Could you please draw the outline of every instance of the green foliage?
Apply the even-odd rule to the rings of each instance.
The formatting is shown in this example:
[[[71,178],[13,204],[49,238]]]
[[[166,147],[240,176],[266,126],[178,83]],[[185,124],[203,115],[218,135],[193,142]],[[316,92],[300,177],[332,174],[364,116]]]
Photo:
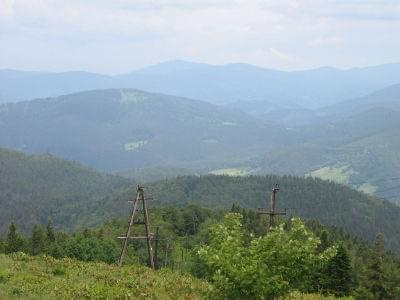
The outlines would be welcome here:
[[[320,283],[323,291],[329,294],[333,294],[337,296],[345,296],[351,294],[353,284],[352,279],[352,273],[349,256],[345,248],[341,245],[339,245],[336,255],[330,258],[326,264],[323,269]]]
[[[109,263],[114,263],[116,260],[119,253],[119,248],[114,240],[106,240],[100,239],[94,235],[79,234],[67,240],[65,244],[65,256],[72,257],[84,261],[103,261]]]
[[[375,242],[369,266],[368,267],[368,278],[369,284],[368,291],[372,294],[374,299],[396,299],[396,294],[395,289],[393,285],[393,278],[389,268],[385,267],[384,260],[384,241],[382,235],[378,235]]]
[[[80,262],[70,258],[56,259],[46,256],[28,256],[21,253],[9,256],[0,254],[0,298],[5,299],[16,297],[34,299],[205,299],[213,288],[207,283],[187,275],[183,276],[168,270],[163,270],[156,272],[141,266],[129,266],[120,268],[115,266],[102,263],[96,263]]]
[[[34,225],[32,232],[31,243],[31,249],[30,254],[33,255],[37,255],[41,253],[43,253],[45,246],[45,233],[43,229],[40,225]]]
[[[24,242],[21,236],[17,231],[15,224],[13,222],[9,225],[9,229],[5,243],[5,253],[10,253],[17,252],[23,250],[24,246]]]
[[[269,188],[279,183],[281,189],[277,196],[277,209],[282,210],[286,207],[291,215],[305,219],[314,219],[326,225],[335,226],[339,224],[342,229],[351,234],[363,239],[373,241],[376,235],[381,232],[385,235],[386,246],[393,251],[400,248],[400,240],[398,233],[400,229],[400,207],[383,200],[375,198],[341,185],[314,178],[304,178],[292,176],[274,176],[276,175],[239,177],[206,175],[208,176],[185,176],[149,184],[148,188],[155,200],[152,205],[168,205],[183,206],[189,203],[193,203],[203,206],[213,208],[217,207],[229,209],[234,203],[248,209],[265,208],[268,204],[265,200],[269,195]],[[118,209],[116,201],[113,206],[107,206],[109,210]],[[133,194],[132,190],[125,197]]]
[[[131,179],[141,183],[146,183],[165,179],[170,178],[174,178],[178,176],[191,175],[198,173],[194,170],[176,167],[158,166],[148,167],[136,169],[120,171],[115,174],[129,179]]]
[[[228,298],[242,298],[267,299],[283,295],[295,290],[306,291],[310,289],[311,285],[310,279],[312,274],[316,271],[316,267],[325,263],[335,252],[335,248],[330,248],[319,254],[317,250],[320,241],[304,225],[299,219],[293,219],[288,229],[281,225],[264,236],[252,239],[247,247],[244,241],[244,234],[242,230],[241,215],[235,214],[228,214],[225,218],[224,223],[214,226],[211,231],[211,239],[209,245],[202,246],[198,252],[199,257],[208,266],[209,278]]]
[[[55,240],[55,236],[53,226],[51,221],[49,221],[46,227],[46,242],[49,243],[53,243]]]
[[[383,239],[379,238],[377,246],[373,247],[347,234],[343,230],[324,226],[316,221],[307,221],[303,233],[292,238],[301,245],[288,241],[295,234],[296,222],[286,221],[277,219],[278,229],[267,233],[266,218],[255,211],[246,209],[233,205],[231,209],[239,219],[230,220],[229,227],[221,225],[226,211],[202,208],[195,205],[180,208],[168,207],[150,209],[151,232],[155,233],[155,227],[159,227],[160,240],[158,244],[158,254],[157,265],[185,273],[190,273],[201,278],[213,278],[213,268],[197,255],[200,246],[214,245],[220,249],[219,260],[225,261],[227,273],[241,281],[240,289],[250,289],[249,285],[264,285],[263,276],[269,276],[265,282],[276,284],[280,280],[273,276],[276,272],[292,279],[284,281],[283,286],[289,289],[295,289],[308,293],[352,294],[356,299],[375,299],[371,287],[378,293],[383,289],[389,300],[399,295],[395,287],[400,286],[400,260],[398,256],[383,249]],[[113,264],[117,259],[122,246],[114,238],[126,230],[128,218],[110,220],[95,230],[88,229],[70,234],[50,230],[54,236],[54,240],[45,238],[45,245],[41,254],[47,254],[57,258],[70,257],[85,261],[101,261]],[[147,264],[146,247],[144,241],[133,241],[128,248],[128,254],[125,261],[126,265]],[[284,266],[291,264],[299,271],[308,264],[296,265],[303,260],[304,248],[308,244],[313,250],[313,257],[320,259],[310,267],[310,273],[305,277],[291,273],[291,269]],[[57,263],[50,272],[57,277],[70,276],[69,268]],[[252,277],[239,277],[240,272],[231,263],[233,259],[240,267],[246,262]],[[256,259],[268,261],[268,268],[262,268],[259,264],[251,262],[249,250]],[[31,251],[32,237],[23,240],[24,251]],[[320,295],[296,294],[301,299],[322,299]],[[21,261],[29,261],[29,256],[17,252],[12,256]],[[209,228],[221,230],[220,238],[210,233]],[[135,235],[143,235],[143,228],[135,227]],[[335,245],[340,245],[336,254],[331,252]],[[0,274],[4,281],[8,281],[8,275]],[[285,245],[294,245],[293,249],[287,250]],[[222,294],[215,290],[215,296],[224,296]],[[376,264],[376,257],[380,257],[378,268]],[[350,280],[347,274],[350,266]],[[332,255],[328,260],[327,253]],[[227,239],[229,235],[235,239]],[[152,248],[155,250],[155,240]]]
[[[0,236],[0,253],[5,253],[5,242]]]

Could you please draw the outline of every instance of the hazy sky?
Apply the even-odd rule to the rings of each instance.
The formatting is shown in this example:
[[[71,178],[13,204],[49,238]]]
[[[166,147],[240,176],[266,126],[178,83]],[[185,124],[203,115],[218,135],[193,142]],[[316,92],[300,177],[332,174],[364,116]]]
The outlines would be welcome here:
[[[400,62],[400,0],[298,0],[105,0],[0,0],[0,68],[60,71],[76,69],[107,73],[123,73],[148,65],[172,59],[179,59],[217,64],[243,62],[271,68],[290,70],[323,66],[349,67],[371,65],[392,62]]]

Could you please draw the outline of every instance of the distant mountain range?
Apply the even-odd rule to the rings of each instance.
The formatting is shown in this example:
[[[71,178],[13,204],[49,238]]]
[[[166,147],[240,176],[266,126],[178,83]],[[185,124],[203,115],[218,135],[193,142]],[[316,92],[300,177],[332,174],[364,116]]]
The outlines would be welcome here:
[[[27,72],[11,70],[0,70],[0,102],[21,101],[35,98],[50,97],[87,90],[110,88],[132,88],[202,100],[217,104],[231,105],[254,115],[264,114],[277,109],[314,109],[337,103],[341,101],[366,95],[374,91],[400,82],[400,64],[389,64],[371,67],[342,70],[328,67],[304,71],[288,72],[267,69],[245,64],[231,64],[218,66],[181,61],[171,61],[149,67],[124,75],[112,76],[83,72],[66,72],[60,73],[38,72]]]
[[[31,153],[49,153],[80,162],[98,169],[146,179],[156,179],[190,173],[201,174],[207,173],[241,175],[273,173],[278,174],[311,175],[347,184],[363,191],[385,197],[396,203],[400,203],[400,83],[388,86],[367,95],[341,101],[338,86],[341,75],[349,85],[352,81],[358,87],[370,82],[356,93],[353,88],[347,89],[349,95],[360,94],[395,79],[399,65],[389,65],[344,71],[329,69],[309,70],[314,77],[307,73],[270,71],[245,65],[213,66],[180,62],[171,62],[119,77],[129,82],[137,82],[152,77],[161,89],[170,80],[183,77],[173,77],[172,73],[202,74],[205,81],[211,69],[220,74],[220,81],[215,76],[209,90],[203,89],[204,94],[212,91],[216,85],[229,89],[237,70],[246,70],[252,74],[272,74],[276,78],[282,75],[299,76],[299,82],[308,78],[323,79],[325,73],[342,74],[331,84],[336,87],[332,93],[337,96],[334,104],[316,109],[304,108],[296,103],[289,103],[285,109],[271,102],[263,102],[244,100],[250,106],[246,109],[234,102],[223,106],[182,97],[146,92],[134,89],[102,89],[9,104],[0,105],[0,146],[7,147]],[[189,87],[189,82],[197,86],[197,81],[186,76],[187,84],[182,80],[173,92],[177,93]],[[254,89],[242,86],[243,90],[262,92],[262,85]],[[9,77],[20,78],[21,74],[8,71]],[[315,93],[322,90],[325,85],[315,84]],[[288,86],[285,92],[302,93]],[[54,76],[46,73],[34,73],[34,76]],[[221,97],[219,103],[228,103]],[[248,113],[244,112],[252,108],[256,108]],[[136,74],[143,74],[134,80]],[[110,77],[100,77],[107,81]],[[325,103],[332,102],[327,97]],[[84,77],[92,74],[82,73]],[[275,111],[268,111],[273,106]]]

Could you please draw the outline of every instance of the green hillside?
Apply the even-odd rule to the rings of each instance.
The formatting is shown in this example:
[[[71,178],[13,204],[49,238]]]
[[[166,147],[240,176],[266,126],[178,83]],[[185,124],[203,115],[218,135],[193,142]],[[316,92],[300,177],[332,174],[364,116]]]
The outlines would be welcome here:
[[[91,213],[97,202],[112,201],[111,197],[116,190],[129,186],[129,181],[119,177],[102,174],[77,163],[60,159],[50,155],[27,155],[17,152],[4,149],[0,149],[0,232],[4,233],[9,223],[13,220],[24,231],[30,231],[34,223],[46,224],[50,218],[55,226],[70,230],[93,224],[97,224],[101,221],[91,217]],[[97,217],[104,219],[108,212],[103,212],[102,216]]]
[[[150,167],[135,169],[116,172],[115,174],[129,179],[133,179],[140,183],[145,183],[149,182],[156,181],[163,179],[186,175],[193,175],[197,173],[197,171],[183,168],[176,167],[160,166],[153,166],[155,167]]]
[[[273,143],[271,139],[282,131],[279,127],[258,122],[239,112],[200,101],[127,89],[90,91],[53,98],[41,99],[13,104],[0,105],[0,145],[9,148],[36,153],[48,152],[69,159],[79,161],[94,168],[111,171],[115,171],[163,165],[186,167],[194,162],[227,155],[248,155],[250,149]]]
[[[168,270],[164,270],[156,272],[141,266],[127,266],[121,268],[103,263],[87,262],[86,263],[67,258],[57,260],[47,256],[40,256],[32,257],[19,252],[8,256],[0,254],[0,298],[5,299],[83,299],[205,299],[211,286],[207,282],[199,280],[187,275],[181,275]]]
[[[183,206],[189,203],[193,203],[212,208],[230,208],[234,203],[247,208],[269,208],[270,189],[277,183],[282,187],[278,195],[277,206],[278,210],[287,209],[287,214],[304,218],[318,220],[323,224],[336,226],[343,229],[347,232],[364,239],[371,240],[379,233],[383,233],[386,238],[386,244],[391,249],[397,249],[400,245],[400,207],[385,200],[381,200],[338,184],[318,179],[287,176],[257,176],[239,177],[206,175],[208,176],[187,176],[169,180],[164,180],[147,185],[148,192],[154,198],[150,205],[159,206]],[[98,207],[99,211],[120,211],[121,215],[127,206],[123,201],[132,198],[134,191],[130,189],[121,194],[116,201],[104,203]]]
[[[149,204],[153,206],[164,206],[168,205],[183,206],[189,203],[193,203],[212,208],[229,208],[235,203],[248,208],[267,207],[266,200],[269,196],[271,187],[278,182],[282,189],[279,195],[278,202],[279,209],[288,208],[288,214],[309,219],[316,219],[325,224],[337,226],[357,236],[372,240],[378,232],[385,233],[388,247],[394,249],[400,245],[400,208],[386,201],[380,200],[340,185],[318,179],[282,176],[256,176],[240,177],[208,175],[199,177],[195,176],[179,177],[175,179],[166,179],[145,185],[154,199]],[[10,222],[14,221],[23,232],[29,231],[35,223],[45,224],[51,219],[56,228],[71,230],[82,227],[99,225],[108,218],[127,215],[128,206],[127,200],[131,200],[134,195],[134,183],[122,178],[99,173],[75,163],[59,159],[49,155],[29,156],[9,150],[0,150],[0,201],[1,227],[3,234]]]

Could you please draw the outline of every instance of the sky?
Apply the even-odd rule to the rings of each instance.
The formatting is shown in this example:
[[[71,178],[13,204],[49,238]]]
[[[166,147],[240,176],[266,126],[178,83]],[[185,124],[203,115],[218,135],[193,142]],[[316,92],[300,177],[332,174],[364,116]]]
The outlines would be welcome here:
[[[0,68],[27,70],[56,71],[82,70],[110,74],[124,73],[161,62],[178,59],[212,64],[247,63],[269,68],[285,70],[296,70],[327,66],[346,68],[400,62],[400,0],[201,0],[0,0]]]

